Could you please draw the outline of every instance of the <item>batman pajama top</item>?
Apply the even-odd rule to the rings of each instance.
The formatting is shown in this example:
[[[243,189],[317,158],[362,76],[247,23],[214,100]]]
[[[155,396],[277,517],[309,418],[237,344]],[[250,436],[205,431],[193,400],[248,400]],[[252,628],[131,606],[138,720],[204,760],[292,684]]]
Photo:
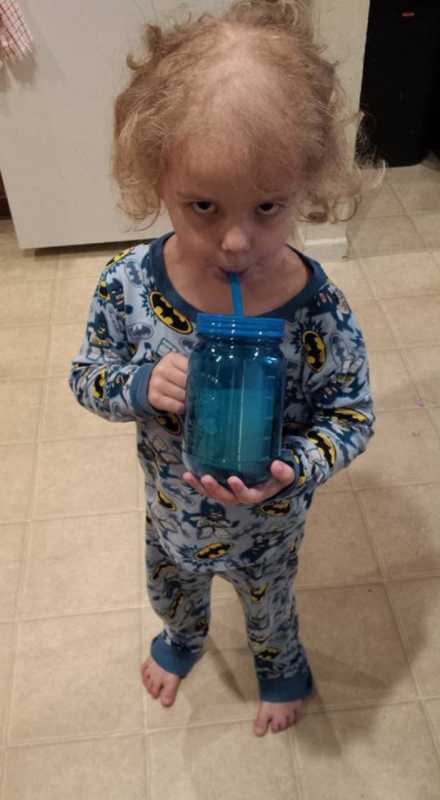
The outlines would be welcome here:
[[[373,432],[374,416],[369,386],[368,360],[362,332],[342,292],[328,279],[319,263],[296,251],[309,269],[309,282],[297,296],[266,315],[286,319],[286,334],[282,346],[288,364],[285,398],[282,459],[294,469],[295,478],[291,486],[261,504],[252,506],[226,506],[199,494],[183,481],[182,445],[183,417],[154,409],[147,401],[148,384],[153,368],[165,354],[174,350],[188,356],[196,341],[195,326],[198,311],[176,292],[168,278],[162,249],[171,233],[152,242],[135,246],[112,259],[102,273],[92,300],[85,336],[80,352],[73,362],[69,384],[82,406],[112,422],[136,421],[138,456],[145,475],[147,507],[147,585],[152,604],[165,623],[164,631],[152,642],[152,654],[163,667],[183,677],[200,657],[209,627],[211,579],[219,573],[236,588],[244,612],[249,646],[253,654],[262,699],[277,701],[296,699],[310,693],[312,681],[304,649],[300,643],[293,588],[298,549],[303,538],[305,517],[316,488],[364,451]]]

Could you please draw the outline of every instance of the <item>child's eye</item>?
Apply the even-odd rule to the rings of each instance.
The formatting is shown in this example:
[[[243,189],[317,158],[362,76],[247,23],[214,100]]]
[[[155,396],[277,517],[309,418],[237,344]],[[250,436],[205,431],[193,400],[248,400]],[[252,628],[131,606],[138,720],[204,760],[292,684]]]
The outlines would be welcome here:
[[[214,203],[210,201],[196,201],[191,204],[192,209],[198,214],[207,216],[212,214],[216,212],[216,207]]]
[[[278,212],[281,207],[279,203],[269,202],[260,204],[257,208],[258,213],[264,216],[273,216]]]

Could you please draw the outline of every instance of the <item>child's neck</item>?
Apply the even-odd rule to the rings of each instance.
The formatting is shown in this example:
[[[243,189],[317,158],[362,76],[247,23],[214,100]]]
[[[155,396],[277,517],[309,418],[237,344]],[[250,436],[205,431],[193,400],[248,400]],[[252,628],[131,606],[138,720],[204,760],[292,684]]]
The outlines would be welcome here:
[[[278,262],[268,275],[266,270],[250,270],[241,277],[241,286],[246,314],[253,316],[266,313],[283,305],[296,296],[307,284],[310,277],[310,270],[293,250],[286,245]],[[174,288],[186,301],[199,310],[209,313],[219,313],[228,314],[233,313],[232,301],[228,278],[224,272],[213,270],[209,272],[198,269],[197,265],[185,264],[179,255],[176,237],[172,236],[165,244],[164,257],[168,277]]]

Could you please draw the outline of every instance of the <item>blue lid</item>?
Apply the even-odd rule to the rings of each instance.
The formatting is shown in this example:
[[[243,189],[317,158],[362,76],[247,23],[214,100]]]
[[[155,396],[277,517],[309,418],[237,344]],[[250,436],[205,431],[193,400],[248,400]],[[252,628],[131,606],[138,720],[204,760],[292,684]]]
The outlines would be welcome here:
[[[285,320],[276,318],[213,314],[199,313],[197,316],[197,324],[196,333],[203,335],[219,336],[241,338],[262,338],[274,340],[282,340],[284,336]]]

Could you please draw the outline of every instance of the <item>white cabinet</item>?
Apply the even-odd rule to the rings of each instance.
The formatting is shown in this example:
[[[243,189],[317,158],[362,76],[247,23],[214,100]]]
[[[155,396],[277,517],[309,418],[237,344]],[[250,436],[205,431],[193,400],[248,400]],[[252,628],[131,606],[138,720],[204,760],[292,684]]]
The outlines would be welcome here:
[[[126,53],[139,48],[143,24],[184,5],[170,0],[59,0],[19,0],[35,42],[33,57],[0,71],[0,168],[6,188],[20,247],[31,248],[131,240],[159,234],[169,227],[168,218],[162,218],[149,230],[135,232],[129,221],[117,207],[117,191],[110,174],[113,103],[116,95],[127,81]],[[324,23],[324,33],[335,40],[331,54],[338,50],[338,42],[347,47],[346,31],[361,30],[368,12],[368,0],[314,0]],[[364,41],[355,36],[352,41],[357,53],[349,52],[349,58],[360,67],[355,74],[355,86],[348,89],[354,96],[359,90]],[[185,5],[195,12],[224,5],[218,0],[202,0]],[[341,9],[340,21],[335,16],[337,7]]]

